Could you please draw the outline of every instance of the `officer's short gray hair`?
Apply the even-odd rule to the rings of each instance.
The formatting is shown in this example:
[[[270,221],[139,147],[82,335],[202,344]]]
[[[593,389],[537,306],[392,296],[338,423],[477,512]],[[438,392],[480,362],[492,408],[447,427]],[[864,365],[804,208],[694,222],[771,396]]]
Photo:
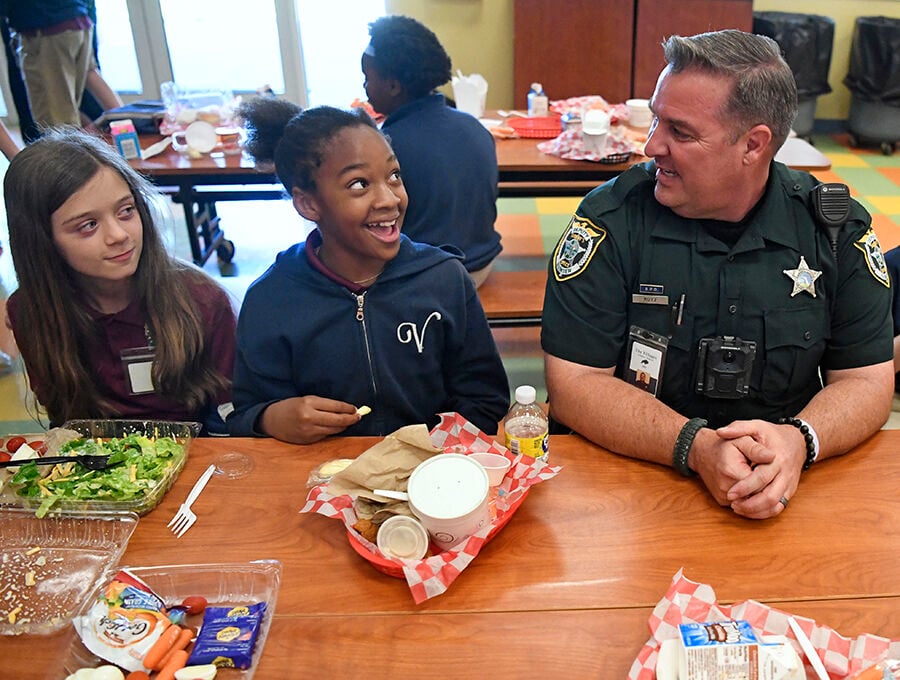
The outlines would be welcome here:
[[[731,29],[694,35],[690,37],[672,36],[662,43],[665,57],[672,73],[693,70],[729,77],[734,85],[722,115],[734,124],[734,139],[754,125],[762,124],[768,126],[773,136],[773,149],[778,150],[787,138],[797,113],[797,94],[795,78],[789,66],[782,57],[779,45],[771,38]]]

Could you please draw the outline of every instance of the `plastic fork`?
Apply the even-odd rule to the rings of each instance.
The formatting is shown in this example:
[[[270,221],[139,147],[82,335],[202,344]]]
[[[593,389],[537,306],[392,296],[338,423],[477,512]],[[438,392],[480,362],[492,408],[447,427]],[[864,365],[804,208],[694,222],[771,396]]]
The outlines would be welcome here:
[[[204,472],[192,488],[185,500],[181,505],[178,511],[167,526],[177,538],[182,537],[193,525],[198,518],[190,508],[205,487],[209,480],[216,470],[216,466],[212,463]]]
[[[49,456],[6,461],[0,463],[0,467],[15,467],[22,466],[28,463],[35,463],[39,465],[56,464],[63,464],[73,462],[78,463],[91,470],[103,470],[110,466],[109,455],[95,455],[83,454],[85,455],[59,456]]]

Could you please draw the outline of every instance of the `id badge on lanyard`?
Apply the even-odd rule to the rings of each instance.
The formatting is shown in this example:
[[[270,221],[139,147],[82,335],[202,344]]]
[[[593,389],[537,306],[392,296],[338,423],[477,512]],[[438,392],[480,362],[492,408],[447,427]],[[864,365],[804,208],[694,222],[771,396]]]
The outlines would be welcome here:
[[[635,325],[630,327],[624,380],[656,396],[661,385],[663,370],[667,351],[668,339],[662,336]]]
[[[152,370],[155,354],[155,349],[152,345],[121,350],[121,359],[131,394],[136,395],[146,394],[156,392],[152,379]]]

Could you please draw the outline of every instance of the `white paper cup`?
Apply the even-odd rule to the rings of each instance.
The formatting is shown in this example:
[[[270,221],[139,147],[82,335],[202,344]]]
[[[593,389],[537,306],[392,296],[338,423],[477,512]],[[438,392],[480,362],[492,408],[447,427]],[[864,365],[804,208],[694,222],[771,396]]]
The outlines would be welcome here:
[[[464,454],[438,454],[419,464],[408,480],[409,506],[431,536],[434,544],[443,550],[451,548],[490,522],[490,512],[488,504],[489,481],[487,473],[481,464]]]
[[[649,128],[653,119],[653,115],[649,107],[649,101],[646,99],[630,99],[626,101],[629,118],[629,122],[631,126],[639,128]]]
[[[511,466],[511,461],[503,455],[491,453],[480,452],[470,454],[469,457],[481,464],[487,473],[490,487],[494,487],[500,485]]]
[[[380,525],[377,536],[377,546],[386,557],[391,558],[418,560],[423,558],[427,552],[429,541],[428,533],[422,524],[415,519],[404,515],[396,515],[386,520]]]
[[[602,157],[606,154],[608,139],[608,133],[594,134],[583,132],[583,147],[586,152],[592,152]]]

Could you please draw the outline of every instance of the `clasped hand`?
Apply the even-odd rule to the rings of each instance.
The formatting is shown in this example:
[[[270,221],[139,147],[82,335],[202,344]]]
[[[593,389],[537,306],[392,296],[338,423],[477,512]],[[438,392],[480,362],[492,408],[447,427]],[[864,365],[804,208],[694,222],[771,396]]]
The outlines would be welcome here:
[[[775,424],[760,420],[734,422],[716,430],[703,429],[698,433],[691,451],[691,464],[718,503],[730,506],[735,513],[749,518],[762,519],[775,516],[786,509],[779,499],[792,498],[798,486],[805,450],[800,432],[792,426]]]

